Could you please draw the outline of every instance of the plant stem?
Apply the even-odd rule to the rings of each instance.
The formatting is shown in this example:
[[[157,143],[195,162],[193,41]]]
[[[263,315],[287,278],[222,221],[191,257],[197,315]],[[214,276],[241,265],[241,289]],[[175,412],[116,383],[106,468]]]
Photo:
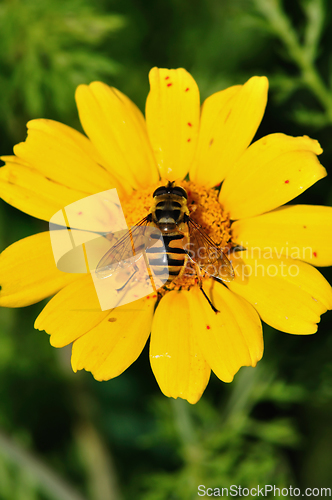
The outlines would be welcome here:
[[[84,500],[86,499],[62,478],[28,451],[22,448],[9,437],[0,431],[0,452],[6,461],[13,463],[17,467],[21,469],[26,473],[32,476],[40,488],[45,493],[55,500]]]
[[[95,405],[91,393],[85,386],[82,377],[73,374],[69,367],[68,359],[63,359],[62,356],[67,356],[70,351],[62,348],[58,353],[60,365],[65,373],[71,380],[72,397],[76,407],[78,414],[74,427],[74,434],[76,443],[82,463],[85,469],[88,489],[91,500],[122,500],[122,496],[115,466],[111,451],[105,442],[94,422],[92,409]]]
[[[196,433],[190,413],[190,406],[188,402],[179,398],[175,400],[170,400],[173,407],[176,427],[182,444],[184,458],[189,468],[190,486],[193,492],[201,482],[202,472],[202,463],[205,455]]]
[[[309,49],[300,43],[298,35],[291,24],[287,16],[282,9],[279,0],[254,0],[257,7],[269,23],[277,37],[282,41],[286,48],[289,55],[298,67],[300,69],[302,81],[307,88],[311,90],[325,111],[327,120],[332,123],[332,93],[319,74],[313,61],[313,57],[309,55]]]
[[[118,484],[118,480],[112,458],[98,431],[90,421],[86,420],[80,424],[76,424],[75,431],[76,442],[80,452],[80,456],[84,464],[87,475],[87,480],[92,500],[121,500],[121,496]]]
[[[237,375],[236,380],[233,384],[233,389],[230,397],[222,415],[222,425],[227,425],[231,424],[234,427],[241,428],[256,403],[261,399],[262,395],[267,393],[269,388],[275,378],[274,372],[272,370],[268,373],[266,373],[260,364],[253,369],[252,367],[243,367]]]

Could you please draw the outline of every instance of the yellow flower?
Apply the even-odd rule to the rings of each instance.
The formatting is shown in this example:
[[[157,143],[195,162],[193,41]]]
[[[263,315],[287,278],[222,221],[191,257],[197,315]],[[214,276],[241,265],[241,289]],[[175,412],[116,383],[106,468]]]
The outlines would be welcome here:
[[[235,86],[209,96],[200,110],[199,91],[193,78],[183,69],[171,70],[153,68],[150,73],[151,88],[146,105],[146,122],[136,106],[122,93],[99,82],[78,86],[76,97],[81,123],[88,137],[62,124],[48,120],[34,120],[28,123],[29,134],[26,141],[15,146],[15,156],[4,157],[6,164],[0,171],[0,193],[4,200],[32,216],[49,221],[55,212],[74,201],[111,188],[117,188],[128,222],[134,223],[149,212],[152,191],[161,183],[160,179],[176,180],[186,186],[198,208],[197,215],[205,229],[228,248],[243,247],[232,256],[236,279],[225,286],[205,276],[204,288],[220,313],[215,313],[194,282],[189,283],[186,290],[165,291],[158,305],[156,296],[149,296],[111,311],[101,311],[90,275],[64,274],[55,267],[48,231],[26,238],[12,245],[2,253],[0,261],[1,290],[0,305],[10,307],[25,306],[55,294],[37,318],[35,326],[51,335],[51,345],[61,347],[73,342],[72,368],[90,370],[97,380],[107,380],[119,375],[138,358],[151,332],[150,353],[151,365],[159,386],[166,396],[186,398],[191,404],[198,401],[208,382],[211,368],[222,381],[230,382],[241,366],[255,366],[263,351],[261,320],[282,331],[295,334],[313,334],[323,312],[332,308],[331,287],[314,266],[332,265],[332,208],[302,205],[282,206],[327,174],[315,156],[321,153],[319,143],[307,137],[294,138],[281,134],[269,135],[250,145],[262,118],[266,104],[268,83],[266,77],[253,77],[243,85]],[[213,187],[223,182],[220,192]],[[181,181],[189,173],[189,181]]]

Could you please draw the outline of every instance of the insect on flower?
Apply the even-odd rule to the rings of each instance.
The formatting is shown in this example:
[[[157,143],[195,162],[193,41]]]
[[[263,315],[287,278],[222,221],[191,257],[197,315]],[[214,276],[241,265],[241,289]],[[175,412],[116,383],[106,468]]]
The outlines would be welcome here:
[[[332,287],[315,267],[332,266],[332,207],[288,203],[328,174],[317,158],[323,152],[318,142],[306,136],[294,137],[277,132],[254,140],[267,103],[268,81],[264,76],[254,76],[244,83],[214,93],[201,104],[198,86],[192,76],[182,68],[176,70],[153,68],[149,73],[150,87],[144,115],[124,93],[99,82],[79,86],[76,93],[79,115],[85,135],[51,119],[29,121],[27,140],[14,147],[14,155],[2,158],[7,164],[0,169],[0,195],[8,203],[30,215],[49,222],[55,214],[78,202],[116,189],[124,219],[115,226],[103,224],[108,219],[87,211],[93,231],[99,233],[100,246],[94,255],[91,273],[63,272],[56,267],[49,231],[34,235],[12,244],[0,255],[0,307],[22,307],[52,296],[35,321],[35,327],[48,333],[53,347],[72,345],[71,363],[74,371],[85,369],[101,382],[119,376],[139,357],[148,340],[151,368],[162,391],[167,396],[197,403],[208,383],[211,371],[222,381],[230,383],[241,366],[255,366],[263,354],[262,321],[280,331],[299,336],[316,333],[321,315],[332,308]]]
[[[219,247],[192,218],[187,203],[188,196],[185,189],[171,181],[165,186],[160,186],[153,193],[153,204],[149,214],[137,223],[132,231],[128,232],[108,250],[97,266],[96,275],[101,278],[106,278],[112,275],[125,262],[127,267],[132,267],[133,271],[122,287],[126,286],[138,271],[137,264],[129,259],[132,251],[137,253],[142,252],[138,257],[144,257],[148,268],[153,266],[155,275],[164,278],[164,286],[166,287],[184,274],[189,259],[193,262],[196,275],[198,279],[198,285],[214,312],[219,312],[204,291],[201,270],[217,281],[232,281],[235,275],[231,264],[227,257]],[[164,245],[154,246],[154,240],[159,238],[158,234],[151,233],[145,237],[145,230],[147,226],[157,227],[161,232]],[[150,273],[150,278],[153,284],[153,278]]]

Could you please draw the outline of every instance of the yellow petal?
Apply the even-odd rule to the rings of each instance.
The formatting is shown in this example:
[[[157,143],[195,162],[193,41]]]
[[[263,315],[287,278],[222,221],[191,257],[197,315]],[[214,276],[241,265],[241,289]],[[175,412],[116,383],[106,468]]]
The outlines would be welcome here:
[[[261,359],[263,352],[262,326],[257,313],[250,304],[218,283],[207,282],[204,286],[205,291],[209,293],[215,307],[221,312],[217,313],[213,312],[211,307],[198,288],[193,288],[190,292],[190,305],[194,330],[198,340],[198,344],[207,362],[217,377],[226,382],[231,382],[236,372],[243,366],[256,366],[257,361]]]
[[[150,89],[146,104],[146,118],[149,137],[157,162],[161,177],[171,181],[184,178],[188,172],[194,156],[197,142],[199,123],[199,108],[200,104],[198,87],[191,75],[182,68],[174,70],[153,68],[149,73]]]
[[[198,183],[210,187],[220,183],[232,169],[235,163],[252,141],[264,114],[267,100],[268,82],[267,77],[253,77],[242,86],[235,86],[212,95],[203,104],[197,152],[193,166],[190,172],[190,179]]]
[[[28,136],[25,142],[17,144],[14,148],[15,155],[47,178],[76,190],[91,194],[115,187],[119,188],[120,184],[116,182],[113,176],[97,163],[98,155],[93,146],[87,138],[75,130],[63,124],[50,120],[40,119],[28,122]]]
[[[78,275],[72,275],[59,271],[56,267],[52,251],[49,232],[44,232],[23,239],[13,244],[1,253],[0,260],[0,283],[1,287],[0,298],[0,306],[11,307],[20,307],[29,305],[37,302],[53,294],[77,278]]]
[[[214,145],[216,132],[217,127],[220,127],[220,115],[226,108],[226,117],[232,102],[243,86],[240,85],[236,85],[213,94],[205,100],[201,108],[201,113],[199,131],[197,150],[189,173],[191,181],[199,182],[198,177],[203,175],[199,166],[208,161],[208,160],[215,150],[212,150],[212,146]],[[211,171],[211,167],[208,172],[204,173],[207,177]],[[218,139],[222,141],[222,137]],[[197,174],[197,169],[200,172]],[[223,124],[225,121],[224,117]]]
[[[150,348],[150,359],[153,372],[162,391],[166,396],[175,398],[179,397],[187,400],[193,404],[199,400],[208,382],[210,375],[210,369],[202,356],[192,329],[192,319],[190,315],[188,302],[190,292],[178,292],[172,291],[164,296],[156,310],[152,325]]]
[[[312,266],[301,261],[285,257],[278,258],[271,252],[262,252],[254,250],[238,252],[232,257],[232,262],[236,275],[236,279],[226,285],[232,290],[245,298],[253,305],[260,315],[263,321],[275,328],[288,333],[299,334],[309,334],[317,332],[317,324],[320,320],[320,315],[332,308],[332,290],[330,285],[320,273]]]
[[[316,156],[322,152],[318,142],[307,137],[292,137],[281,134],[272,134],[261,139],[250,146],[238,161],[223,183],[220,194],[219,201],[230,214],[232,219],[237,219],[255,216],[276,208],[293,199],[326,175],[326,171],[319,162]]]
[[[270,248],[278,255],[285,255],[308,262],[316,266],[332,266],[332,207],[303,205],[296,205],[292,206],[286,206],[256,217],[241,219],[232,224],[232,240],[244,248],[252,248],[257,247],[263,250]]]
[[[147,297],[119,307],[109,312],[108,316],[104,319],[95,327],[90,330],[84,335],[74,342],[72,353],[72,366],[74,371],[84,369],[91,372],[96,380],[107,380],[115,377],[119,375],[125,370],[137,359],[144,347],[150,333],[152,318],[155,304],[155,300]]]
[[[89,274],[84,276],[79,275],[78,279],[68,285],[60,291],[49,301],[35,321],[35,328],[39,330],[44,330],[51,335],[50,342],[54,347],[62,347],[72,342],[93,328],[109,315],[109,311],[101,311],[100,305],[98,299],[93,283],[91,275]]]
[[[46,177],[42,174],[31,168],[14,156],[2,158],[6,161],[6,165],[0,169],[0,195],[3,200],[22,211],[34,217],[49,221],[53,215],[67,205],[73,202],[86,197],[87,194],[65,186],[54,181]]]
[[[94,82],[89,85],[80,85],[76,92],[76,99],[80,118],[83,128],[103,159],[103,163],[109,171],[113,173],[122,181],[129,183],[132,187],[145,186],[157,182],[158,174],[150,144],[148,140],[145,121],[142,114],[132,101],[119,91],[100,82]]]

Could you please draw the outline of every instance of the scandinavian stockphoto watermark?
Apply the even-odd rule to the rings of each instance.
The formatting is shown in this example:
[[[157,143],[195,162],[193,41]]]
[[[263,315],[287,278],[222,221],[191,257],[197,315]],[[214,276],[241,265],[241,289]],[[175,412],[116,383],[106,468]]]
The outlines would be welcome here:
[[[299,488],[291,486],[285,487],[278,487],[275,485],[258,485],[254,487],[244,487],[240,485],[232,485],[229,487],[208,487],[204,485],[198,485],[198,496],[219,497],[288,497],[326,497],[331,497],[331,488],[323,488],[325,487],[317,488],[306,488],[302,490]]]
[[[244,281],[251,276],[258,277],[274,277],[278,276],[282,278],[291,277],[296,277],[300,272],[299,261],[309,261],[313,259],[315,253],[312,247],[304,247],[300,248],[288,245],[287,241],[283,247],[254,247],[246,248],[244,242],[230,253],[226,254],[231,263],[234,270],[235,274],[239,280]],[[218,254],[217,250],[211,249],[208,254],[205,247],[199,248],[194,251],[193,244],[189,242],[185,246],[189,256],[196,261],[209,263],[203,267],[209,274],[217,276],[223,274],[223,265],[218,259]],[[189,269],[186,274],[192,275],[192,271]]]
[[[129,232],[116,189],[111,189],[79,200],[58,211],[51,219],[49,225],[53,254],[57,268],[61,271],[69,273],[90,273],[93,281],[101,309],[106,310],[129,303],[156,292],[164,286],[169,276],[169,271],[166,257],[163,273],[156,273],[148,254],[157,253],[165,256],[166,250],[162,233],[157,227],[140,225],[132,227]],[[230,252],[224,254],[231,263],[237,280],[245,286],[251,277],[263,277],[292,279],[300,273],[299,261],[312,259],[314,253],[311,247],[297,248],[286,243],[283,248],[246,248],[245,242]],[[208,249],[204,247],[198,248],[189,240],[184,247],[190,260],[198,263],[208,275],[223,277],[224,262],[220,257],[221,249],[212,247]],[[193,276],[195,272],[192,266],[185,266],[184,275]]]

